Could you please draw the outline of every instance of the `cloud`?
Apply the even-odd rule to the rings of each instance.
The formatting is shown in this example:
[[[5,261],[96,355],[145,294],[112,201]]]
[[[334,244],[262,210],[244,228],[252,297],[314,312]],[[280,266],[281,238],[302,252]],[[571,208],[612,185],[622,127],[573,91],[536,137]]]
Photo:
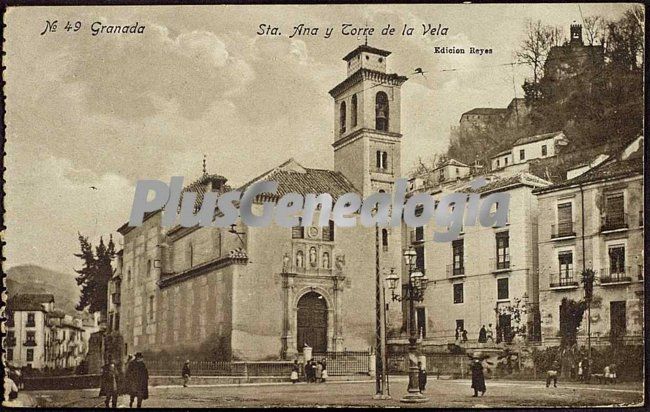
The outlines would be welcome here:
[[[124,178],[112,173],[96,175],[91,171],[75,169],[69,160],[34,153],[30,156],[16,155],[7,158],[7,169],[17,170],[24,164],[32,164],[30,171],[20,174],[13,173],[6,176],[6,190],[9,195],[5,198],[6,252],[7,261],[12,264],[25,263],[42,264],[69,273],[80,266],[80,261],[72,254],[78,252],[77,232],[90,237],[93,242],[98,240],[99,235],[113,233],[116,228],[124,222],[124,211],[129,209],[134,190],[133,184]]]
[[[235,94],[254,78],[255,74],[246,62],[230,54],[225,43],[212,32],[197,30],[173,36],[167,28],[156,24],[143,22],[146,28],[145,35],[116,37],[112,35],[87,36],[93,40],[80,42],[79,46],[68,51],[70,62],[68,69],[61,77],[64,83],[62,87],[81,86],[84,106],[94,113],[108,115],[123,119],[136,121],[157,114],[167,101],[178,104],[180,115],[190,119],[201,117],[214,101],[229,95]]]

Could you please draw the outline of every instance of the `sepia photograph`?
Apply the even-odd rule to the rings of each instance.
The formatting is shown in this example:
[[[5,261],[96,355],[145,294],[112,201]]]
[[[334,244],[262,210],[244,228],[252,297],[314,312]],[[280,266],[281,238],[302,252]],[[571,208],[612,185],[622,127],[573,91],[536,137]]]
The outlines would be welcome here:
[[[2,318],[3,408],[249,408],[253,407],[494,408],[646,407],[644,237],[645,3],[274,4],[98,4],[14,1],[4,11],[3,53],[4,137],[3,141]]]

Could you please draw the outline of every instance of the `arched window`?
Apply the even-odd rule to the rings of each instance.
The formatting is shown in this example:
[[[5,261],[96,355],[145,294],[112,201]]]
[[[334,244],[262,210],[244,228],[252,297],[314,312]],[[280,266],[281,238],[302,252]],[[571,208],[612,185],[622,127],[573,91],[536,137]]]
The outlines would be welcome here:
[[[352,96],[351,103],[351,124],[352,128],[357,126],[358,106],[357,98],[356,94]]]
[[[346,129],[346,106],[345,102],[341,102],[340,109],[340,133],[345,133]]]
[[[388,131],[389,125],[389,106],[388,97],[386,93],[381,91],[376,94],[376,101],[375,105],[376,113],[376,129],[382,131]]]
[[[128,269],[127,272],[127,282],[131,282],[131,269]]]
[[[388,251],[388,230],[386,229],[382,229],[382,243],[383,251]]]

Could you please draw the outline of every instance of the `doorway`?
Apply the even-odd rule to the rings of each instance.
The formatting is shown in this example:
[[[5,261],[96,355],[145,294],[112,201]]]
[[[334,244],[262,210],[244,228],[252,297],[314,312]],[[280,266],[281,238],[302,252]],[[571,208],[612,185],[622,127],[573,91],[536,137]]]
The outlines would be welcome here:
[[[327,351],[327,330],[328,312],[327,305],[323,296],[315,292],[309,292],[300,298],[297,307],[297,349],[301,353],[305,344],[311,347],[314,353],[321,353]]]

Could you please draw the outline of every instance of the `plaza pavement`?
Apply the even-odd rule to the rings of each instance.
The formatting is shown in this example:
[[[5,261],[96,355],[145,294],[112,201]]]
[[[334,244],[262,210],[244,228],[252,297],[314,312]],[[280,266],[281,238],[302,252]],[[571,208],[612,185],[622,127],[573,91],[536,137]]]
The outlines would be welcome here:
[[[275,383],[232,385],[192,386],[185,388],[178,386],[168,386],[150,387],[150,398],[144,402],[143,407],[170,407],[179,408],[202,407],[235,407],[284,406],[288,407],[311,406],[345,406],[394,407],[407,406],[398,400],[406,393],[407,377],[401,376],[390,378],[391,400],[373,400],[374,381],[330,382],[322,384],[305,384]],[[425,393],[429,398],[429,402],[408,406],[423,407],[501,407],[570,406],[574,407],[591,406],[642,406],[644,397],[642,382],[611,385],[580,384],[575,382],[559,383],[557,388],[546,388],[543,381],[521,381],[487,380],[487,393],[483,397],[473,398],[470,380],[440,380],[430,379]],[[25,392],[24,396],[29,397],[41,407],[103,407],[103,398],[97,397],[98,389],[70,391],[41,391]],[[128,396],[120,396],[117,407],[128,407]]]

